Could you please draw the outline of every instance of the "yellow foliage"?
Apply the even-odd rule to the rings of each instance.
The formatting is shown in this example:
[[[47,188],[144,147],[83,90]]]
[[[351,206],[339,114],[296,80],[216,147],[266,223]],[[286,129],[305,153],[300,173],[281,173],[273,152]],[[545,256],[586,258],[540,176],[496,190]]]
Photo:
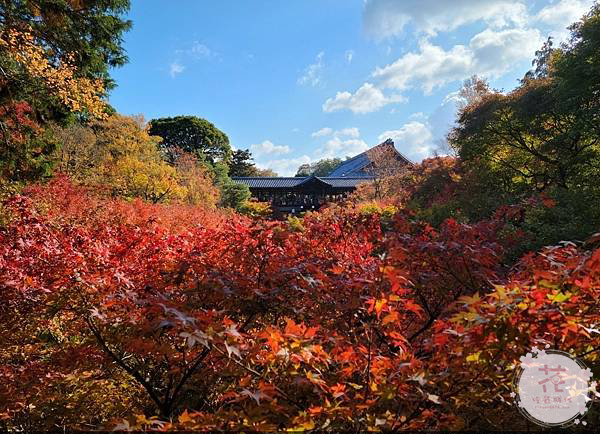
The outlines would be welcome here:
[[[105,178],[112,187],[120,196],[131,197],[140,197],[145,200],[155,203],[168,199],[172,199],[185,197],[186,193],[186,189],[178,184],[176,169],[159,159],[153,159],[143,160],[133,155],[127,155],[127,156],[117,159],[114,164],[105,167],[109,170],[104,174]]]
[[[219,191],[213,184],[211,176],[192,155],[182,155],[173,166],[164,161],[159,148],[160,138],[149,135],[144,126],[143,117],[129,117],[118,115],[113,115],[104,120],[92,123],[90,127],[76,125],[66,128],[55,127],[53,133],[63,143],[57,155],[57,169],[82,184],[106,187],[113,196],[130,198],[137,197],[156,203],[176,201],[191,204],[202,204],[210,208],[214,208],[219,199]]]
[[[384,206],[374,202],[368,202],[370,203],[365,203],[359,206],[358,211],[362,214],[369,215],[373,214],[377,214],[384,218],[391,218],[398,210],[397,206],[391,205]]]
[[[305,228],[303,224],[301,219],[295,216],[289,216],[287,219],[289,229],[292,231],[297,232],[304,232]]]
[[[199,164],[198,160],[190,154],[183,154],[177,159],[175,167],[177,172],[178,182],[181,187],[185,188],[185,192],[180,199],[189,204],[202,204],[207,207],[211,208],[215,208],[220,198],[220,191],[213,183],[212,177],[208,170],[203,166]]]
[[[263,202],[251,201],[247,201],[240,208],[239,212],[245,215],[252,217],[264,217],[268,216],[272,214],[272,210],[269,203]]]
[[[73,111],[78,112],[86,110],[94,117],[104,118],[106,105],[102,98],[104,91],[104,85],[101,79],[93,79],[82,77],[76,77],[77,70],[72,61],[72,54],[68,54],[56,64],[50,62],[46,51],[36,43],[31,33],[27,31],[16,31],[11,29],[0,33],[0,48],[5,51],[32,77],[41,81],[67,107]]]

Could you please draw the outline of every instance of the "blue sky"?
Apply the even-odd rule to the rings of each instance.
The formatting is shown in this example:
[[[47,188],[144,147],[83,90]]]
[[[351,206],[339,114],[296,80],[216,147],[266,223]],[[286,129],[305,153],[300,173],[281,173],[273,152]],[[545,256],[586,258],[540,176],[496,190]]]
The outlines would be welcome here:
[[[475,73],[488,79],[494,88],[510,90],[529,68],[535,51],[550,34],[561,41],[569,34],[565,28],[589,9],[593,0],[524,1],[520,0],[249,0],[199,1],[133,0],[129,16],[135,24],[124,40],[130,63],[111,72],[118,85],[109,98],[112,105],[122,114],[142,114],[148,119],[165,116],[194,115],[208,119],[227,134],[234,148],[251,148],[259,167],[275,169],[281,175],[293,175],[300,164],[324,158],[352,156],[390,137],[394,139],[397,149],[416,162],[443,149],[444,137],[452,121],[462,81]]]

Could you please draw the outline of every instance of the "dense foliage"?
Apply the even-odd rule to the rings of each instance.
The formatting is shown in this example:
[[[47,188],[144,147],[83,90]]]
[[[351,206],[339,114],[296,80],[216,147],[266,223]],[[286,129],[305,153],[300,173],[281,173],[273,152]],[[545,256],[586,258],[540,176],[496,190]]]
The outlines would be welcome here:
[[[231,156],[231,147],[227,135],[221,131],[208,121],[194,116],[178,116],[171,118],[166,118],[154,119],[150,121],[150,126],[149,133],[162,138],[161,146],[166,152],[171,153],[178,150],[196,154],[206,159],[209,163],[213,164],[217,162],[227,162]]]
[[[599,59],[600,5],[571,27],[572,41],[557,49],[548,41],[538,53],[532,70],[515,90],[501,94],[474,76],[460,91],[466,102],[448,139],[457,155],[432,158],[401,169],[382,146],[373,164],[381,170],[373,183],[363,185],[350,200],[282,221],[270,221],[270,205],[251,201],[248,188],[232,182],[230,176],[261,176],[248,151],[232,151],[227,136],[206,120],[190,116],[153,120],[148,127],[142,118],[113,114],[103,100],[107,67],[124,61],[119,35],[129,24],[117,17],[127,6],[127,1],[68,1],[0,2],[1,19],[28,22],[28,27],[3,25],[0,35],[1,58],[13,71],[1,77],[0,123],[0,429],[17,431],[114,429],[151,430],[321,430],[347,431],[532,429],[514,404],[511,384],[516,363],[534,347],[562,349],[584,361],[596,379],[600,374],[600,228]],[[47,117],[31,96],[41,91],[62,115]],[[590,427],[600,423],[596,392],[586,420]],[[50,60],[63,50],[84,54],[56,64]],[[32,84],[17,98],[3,98],[29,78]],[[309,174],[339,164],[332,159],[306,168]],[[106,21],[112,22],[113,35],[101,33]],[[39,31],[51,38],[41,42]]]
[[[0,234],[3,311],[2,393],[6,428],[130,424],[139,427],[237,429],[316,428],[365,429],[493,427],[515,418],[516,408],[496,400],[510,400],[511,365],[533,345],[565,348],[597,367],[599,337],[587,331],[599,322],[600,252],[592,239],[587,246],[566,245],[527,255],[511,270],[505,264],[506,252],[516,240],[512,232],[499,236],[517,213],[510,209],[474,226],[447,220],[438,230],[398,212],[385,225],[376,213],[337,209],[305,217],[299,225],[230,219],[219,226],[192,223],[174,230],[152,218],[130,218],[117,209],[118,202],[101,204],[107,211],[97,214],[88,208],[85,193],[60,181],[47,187],[37,187],[5,203],[9,220]],[[43,203],[59,204],[45,211]]]
[[[3,31],[21,31],[28,27],[38,45],[52,48],[49,53],[54,64],[66,56],[75,55],[73,62],[82,76],[108,78],[108,68],[123,65],[127,59],[122,44],[123,33],[131,27],[131,22],[120,17],[129,10],[129,0],[1,0],[0,5],[0,21]]]
[[[171,165],[165,160],[159,146],[161,138],[148,134],[143,118],[113,115],[104,120],[92,122],[87,126],[73,125],[63,128],[56,126],[52,129],[53,135],[59,139],[62,145],[56,155],[56,170],[68,175],[78,183],[95,187],[100,191],[104,191],[114,197],[131,198],[138,197],[153,203],[178,201],[190,204],[201,204],[209,208],[216,206],[220,196],[218,189],[214,186],[211,172],[206,166],[199,163],[197,157],[188,153],[180,153]]]

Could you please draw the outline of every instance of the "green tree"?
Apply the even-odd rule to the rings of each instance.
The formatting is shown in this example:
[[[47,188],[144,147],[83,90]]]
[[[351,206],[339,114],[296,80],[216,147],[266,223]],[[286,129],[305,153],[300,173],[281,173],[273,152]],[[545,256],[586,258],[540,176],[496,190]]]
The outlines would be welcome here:
[[[582,19],[570,27],[571,35],[570,42],[554,49],[549,39],[536,54],[532,71],[526,75],[517,88],[505,94],[494,91],[486,92],[460,110],[457,125],[449,136],[450,143],[460,158],[464,176],[469,173],[469,183],[478,186],[478,195],[472,194],[473,188],[459,188],[464,191],[471,191],[470,195],[457,194],[458,210],[470,209],[480,218],[488,217],[499,205],[527,202],[527,206],[519,224],[533,241],[529,248],[551,244],[566,239],[583,239],[600,226],[600,214],[596,205],[600,199],[600,118],[600,5],[596,4]],[[485,197],[497,199],[495,204]],[[465,207],[466,201],[473,203]]]
[[[271,169],[259,169],[253,162],[253,158],[251,152],[247,149],[245,150],[238,150],[234,151],[228,164],[229,170],[229,176],[234,177],[275,177],[279,175]]]
[[[258,170],[253,162],[252,153],[247,149],[245,150],[235,150],[232,154],[231,159],[229,163],[229,175],[237,177],[246,177],[257,176],[256,174]]]
[[[553,56],[558,52],[553,46],[552,36],[547,38],[541,49],[536,51],[534,60],[532,61],[532,65],[534,68],[527,72],[523,80],[524,81],[535,78],[541,78],[549,76]]]
[[[589,12],[579,21],[570,27],[571,33],[570,43],[564,49],[557,52],[553,59],[553,74],[556,84],[556,92],[561,101],[563,110],[576,117],[578,122],[573,125],[573,134],[588,134],[600,138],[600,3],[596,3]]]
[[[207,120],[193,116],[177,116],[175,117],[154,119],[150,121],[149,133],[162,138],[161,146],[165,152],[169,161],[174,161],[173,154],[180,150],[198,155],[212,165],[220,161],[228,163],[231,156],[231,148],[228,136],[217,128]]]
[[[251,195],[249,188],[245,185],[230,181],[221,186],[221,206],[231,208],[238,210],[250,199]]]

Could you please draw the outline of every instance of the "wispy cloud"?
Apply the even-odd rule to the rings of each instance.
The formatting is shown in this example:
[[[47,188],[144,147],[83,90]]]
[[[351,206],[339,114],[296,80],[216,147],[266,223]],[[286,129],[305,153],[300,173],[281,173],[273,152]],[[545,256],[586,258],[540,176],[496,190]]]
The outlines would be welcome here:
[[[175,59],[169,66],[169,73],[172,78],[183,72],[186,68],[186,64],[197,61],[218,58],[219,54],[210,49],[208,46],[198,41],[193,41],[191,45],[186,48],[181,48],[174,51]]]
[[[175,61],[170,64],[169,69],[169,75],[173,78],[174,78],[185,70],[185,66],[181,64],[177,61]]]
[[[302,76],[298,78],[297,83],[300,85],[308,85],[314,87],[318,86],[322,82],[321,77],[322,70],[324,65],[323,60],[325,53],[321,51],[316,57],[315,63],[309,65],[306,67]]]
[[[353,50],[347,50],[345,53],[345,58],[347,62],[347,63],[351,63],[353,59],[354,55],[355,54]]]
[[[213,57],[217,54],[204,44],[199,41],[193,41],[191,45],[188,47],[175,50],[175,54],[182,57],[187,57],[195,59],[205,59]]]
[[[319,130],[312,133],[311,136],[313,138],[325,136],[332,134],[333,132],[332,128],[326,127],[324,127]]]
[[[210,57],[214,54],[213,53],[207,46],[197,41],[196,40],[193,44],[191,50],[190,48],[190,53],[194,56],[198,58],[205,58]]]

